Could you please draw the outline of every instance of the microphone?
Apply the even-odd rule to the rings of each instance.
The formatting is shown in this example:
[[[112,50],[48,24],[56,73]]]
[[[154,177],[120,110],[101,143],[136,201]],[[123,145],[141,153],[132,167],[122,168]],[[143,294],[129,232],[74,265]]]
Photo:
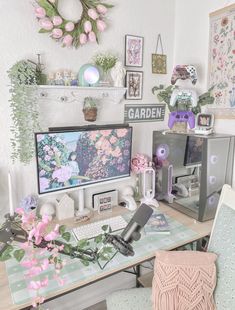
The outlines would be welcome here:
[[[137,241],[141,238],[141,234],[140,232],[141,230],[145,225],[151,216],[153,212],[153,209],[147,205],[143,203],[137,210],[128,224],[119,237],[119,235],[113,235],[107,234],[106,237],[105,242],[107,243],[111,243],[114,247],[118,251],[125,256],[133,256],[134,252],[132,246],[129,244],[133,242],[133,241]]]

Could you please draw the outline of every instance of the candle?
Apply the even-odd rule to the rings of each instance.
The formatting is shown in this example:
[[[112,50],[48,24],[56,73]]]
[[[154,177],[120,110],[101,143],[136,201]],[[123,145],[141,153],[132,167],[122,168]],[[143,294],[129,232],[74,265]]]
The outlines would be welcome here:
[[[11,175],[9,171],[8,173],[8,182],[9,198],[9,202],[10,216],[13,217],[14,215],[14,210],[12,196],[12,188]]]

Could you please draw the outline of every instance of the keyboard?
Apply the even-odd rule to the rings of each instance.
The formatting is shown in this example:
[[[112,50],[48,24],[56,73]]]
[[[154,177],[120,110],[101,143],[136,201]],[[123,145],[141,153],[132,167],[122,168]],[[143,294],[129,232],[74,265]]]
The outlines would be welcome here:
[[[127,226],[127,223],[122,216],[116,216],[110,218],[98,221],[80,226],[77,227],[72,230],[77,240],[88,239],[94,238],[95,237],[104,232],[101,227],[108,224],[111,228],[112,232],[115,231],[123,229]]]

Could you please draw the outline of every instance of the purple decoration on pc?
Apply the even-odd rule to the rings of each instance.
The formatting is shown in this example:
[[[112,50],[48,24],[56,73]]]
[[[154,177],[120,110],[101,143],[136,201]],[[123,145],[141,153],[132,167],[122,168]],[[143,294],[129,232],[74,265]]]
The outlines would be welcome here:
[[[159,160],[166,160],[169,155],[169,146],[166,144],[161,144],[157,147],[156,151],[156,155]]]

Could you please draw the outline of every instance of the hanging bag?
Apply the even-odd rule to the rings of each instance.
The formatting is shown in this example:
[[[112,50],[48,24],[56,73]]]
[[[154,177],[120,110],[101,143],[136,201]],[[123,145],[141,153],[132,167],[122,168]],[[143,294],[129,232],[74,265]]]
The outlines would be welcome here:
[[[168,56],[164,55],[162,41],[161,36],[159,33],[157,40],[156,50],[155,54],[152,54],[152,73],[157,74],[166,74],[167,72],[167,57]],[[160,46],[162,54],[158,54],[158,46],[159,48]]]

